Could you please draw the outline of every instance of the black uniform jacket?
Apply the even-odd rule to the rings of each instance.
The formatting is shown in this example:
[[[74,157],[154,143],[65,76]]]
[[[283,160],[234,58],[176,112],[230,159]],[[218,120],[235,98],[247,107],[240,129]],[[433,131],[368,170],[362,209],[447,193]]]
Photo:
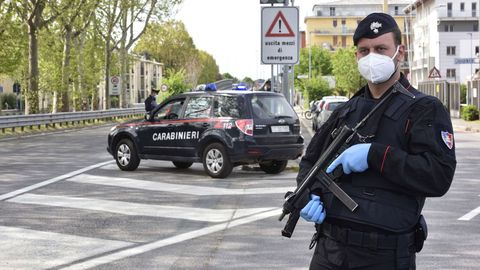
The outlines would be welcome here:
[[[145,108],[146,112],[149,112],[153,110],[157,105],[156,101],[156,97],[149,95],[146,99],[144,103],[145,103]]]
[[[355,185],[385,191],[378,195],[388,197],[384,202],[394,205],[396,200],[400,208],[410,207],[402,204],[410,204],[412,209],[402,209],[390,215],[405,215],[397,219],[392,216],[392,222],[406,223],[400,225],[388,224],[383,228],[391,231],[406,229],[415,217],[420,214],[425,198],[445,195],[451,184],[456,166],[455,149],[451,121],[448,113],[442,104],[436,97],[426,96],[414,89],[402,75],[399,81],[408,90],[412,93],[422,97],[409,105],[400,99],[407,99],[400,96],[395,97],[388,103],[384,114],[399,114],[394,121],[390,119],[380,121],[377,134],[367,141],[371,145],[368,155],[368,170],[362,173],[354,173],[342,176],[339,183],[352,198],[357,199],[354,189]],[[367,85],[359,91],[344,105],[335,110],[327,122],[319,128],[312,139],[300,164],[300,169],[297,179],[297,183],[301,182],[322,153],[332,141],[332,130],[346,124],[352,128],[370,110],[366,109],[349,112],[355,103],[377,102],[371,98]],[[352,213],[345,211],[342,215],[338,199],[333,206],[326,203],[327,221],[333,216],[335,220],[345,218],[349,222],[358,222],[368,226],[371,218],[374,227],[382,223],[381,215],[388,214],[391,209],[384,208],[373,200],[364,200],[369,205],[365,206],[359,203],[359,211]],[[312,192],[323,196],[325,191],[317,190]],[[361,143],[358,139],[353,143]],[[328,195],[322,198],[328,199]],[[356,217],[362,215],[368,217]],[[384,219],[390,218],[385,215]]]

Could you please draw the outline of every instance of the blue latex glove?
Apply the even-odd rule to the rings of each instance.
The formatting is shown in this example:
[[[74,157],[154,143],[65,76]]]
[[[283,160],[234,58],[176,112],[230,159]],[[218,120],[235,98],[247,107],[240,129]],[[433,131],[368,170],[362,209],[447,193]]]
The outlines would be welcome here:
[[[315,222],[313,223],[321,224],[325,218],[326,217],[326,213],[324,207],[323,209],[323,204],[320,200],[320,197],[312,194],[311,199],[307,205],[301,210],[300,215],[301,217],[310,222]]]
[[[369,143],[362,144],[357,144],[352,146],[348,148],[333,161],[326,170],[327,173],[331,173],[338,165],[342,165],[345,174],[349,174],[352,172],[362,172],[368,169],[368,161],[367,163],[368,154],[371,144]]]

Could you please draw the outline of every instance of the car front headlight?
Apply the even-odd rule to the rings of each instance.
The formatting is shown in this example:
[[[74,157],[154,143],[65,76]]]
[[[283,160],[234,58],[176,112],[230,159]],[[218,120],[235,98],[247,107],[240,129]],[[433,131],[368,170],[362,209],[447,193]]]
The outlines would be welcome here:
[[[118,128],[116,127],[118,126],[113,126],[112,128],[111,126],[110,133],[111,133]]]

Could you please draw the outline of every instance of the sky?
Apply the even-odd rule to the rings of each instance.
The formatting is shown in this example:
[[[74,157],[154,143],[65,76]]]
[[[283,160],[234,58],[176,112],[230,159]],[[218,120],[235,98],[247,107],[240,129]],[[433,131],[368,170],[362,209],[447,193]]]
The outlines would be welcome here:
[[[228,73],[241,80],[246,77],[256,80],[269,78],[271,74],[271,65],[261,65],[261,7],[271,5],[262,5],[259,0],[184,0],[179,7],[174,19],[181,21],[185,24],[187,30],[192,38],[197,49],[205,51],[214,57],[221,73]],[[321,0],[295,0],[293,4],[299,8],[299,30],[305,30],[304,17],[312,14],[312,8],[315,3],[321,2]]]

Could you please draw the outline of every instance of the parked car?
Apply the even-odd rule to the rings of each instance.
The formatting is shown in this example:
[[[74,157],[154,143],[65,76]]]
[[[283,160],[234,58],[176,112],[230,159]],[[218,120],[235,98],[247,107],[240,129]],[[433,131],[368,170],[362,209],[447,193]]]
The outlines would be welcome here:
[[[180,94],[172,97],[158,105],[146,118],[122,124],[112,128],[108,136],[108,152],[114,157],[119,168],[128,171],[135,170],[143,159],[170,160],[176,168],[187,169],[195,162],[201,162],[207,174],[214,178],[224,178],[230,174],[234,166],[245,164],[258,163],[264,172],[274,174],[283,172],[289,160],[297,159],[303,152],[304,140],[300,133],[300,121],[292,107],[281,94],[272,92],[232,91],[199,91]]]
[[[312,120],[312,127],[313,131],[315,131],[324,123],[325,123],[335,108],[339,105],[349,100],[348,99],[348,98],[344,96],[324,96],[319,102],[317,106],[317,109],[314,114]]]

